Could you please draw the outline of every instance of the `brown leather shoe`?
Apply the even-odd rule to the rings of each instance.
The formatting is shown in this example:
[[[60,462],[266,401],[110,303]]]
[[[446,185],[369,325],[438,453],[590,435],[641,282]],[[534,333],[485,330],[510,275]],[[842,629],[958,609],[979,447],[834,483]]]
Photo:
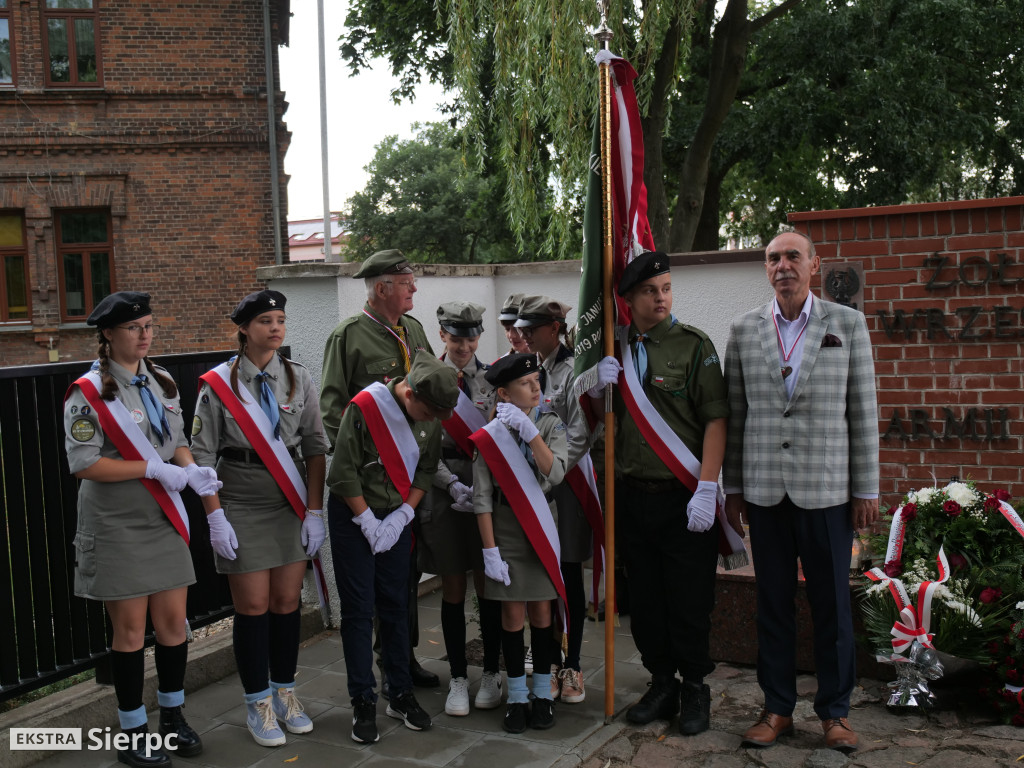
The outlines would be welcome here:
[[[792,717],[783,716],[763,710],[756,724],[746,731],[743,737],[744,743],[760,746],[769,746],[774,745],[779,736],[793,733],[793,721]]]
[[[837,750],[850,751],[857,749],[859,740],[857,734],[850,728],[847,718],[832,718],[821,721],[826,747]]]

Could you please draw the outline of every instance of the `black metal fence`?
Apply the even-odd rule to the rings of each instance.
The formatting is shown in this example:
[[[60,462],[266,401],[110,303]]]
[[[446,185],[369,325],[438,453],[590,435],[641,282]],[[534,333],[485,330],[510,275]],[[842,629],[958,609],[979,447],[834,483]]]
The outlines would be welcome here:
[[[89,368],[86,362],[0,368],[0,528],[6,549],[0,557],[0,701],[10,699],[100,664],[107,658],[110,638],[109,627],[102,604],[73,595],[74,550],[72,544],[76,527],[78,481],[69,472],[64,446],[62,403],[69,385]],[[199,498],[189,489],[181,493],[191,525],[191,552],[198,581],[188,591],[187,614],[193,629],[217,621],[233,613],[227,580],[215,572],[205,516]],[[232,352],[206,352],[153,358],[170,371],[179,387],[187,430],[192,423],[198,387],[198,376],[229,357]]]

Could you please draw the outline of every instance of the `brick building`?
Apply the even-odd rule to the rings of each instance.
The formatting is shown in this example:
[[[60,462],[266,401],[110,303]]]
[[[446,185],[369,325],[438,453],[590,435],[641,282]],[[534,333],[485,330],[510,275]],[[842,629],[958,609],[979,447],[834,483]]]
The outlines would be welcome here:
[[[275,222],[282,242],[287,242],[286,218],[273,210],[265,45],[269,34],[274,85],[278,211],[287,210],[283,159],[290,139],[282,118],[286,105],[278,88],[277,47],[288,42],[289,0],[232,0],[227,2],[95,0],[0,0],[0,366],[95,357],[95,332],[83,322],[97,301],[114,289],[150,291],[159,330],[153,348],[159,353],[231,347],[232,326],[225,316],[243,294],[258,288],[254,269],[275,263]],[[264,5],[269,6],[269,29],[264,21]]]
[[[1007,488],[1015,497],[1024,496],[1024,356],[1024,197],[790,214],[791,223],[813,239],[822,258],[822,293],[827,296],[830,287],[851,303],[862,303],[874,345],[880,416],[882,498],[889,505],[911,489],[956,477],[976,480],[981,489]],[[829,282],[832,270],[840,274]]]

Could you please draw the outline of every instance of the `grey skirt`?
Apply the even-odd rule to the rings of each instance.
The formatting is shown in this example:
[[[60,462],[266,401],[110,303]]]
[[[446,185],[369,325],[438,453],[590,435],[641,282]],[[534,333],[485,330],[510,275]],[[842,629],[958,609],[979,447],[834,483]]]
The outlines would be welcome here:
[[[234,529],[238,544],[236,560],[227,560],[214,553],[216,569],[221,574],[244,573],[266,570],[308,558],[301,544],[301,521],[268,470],[262,465],[231,461],[223,458],[217,464],[218,477],[224,484],[219,496],[226,518]],[[304,482],[305,480],[304,462],[295,461]]]
[[[189,548],[154,498],[138,479],[115,483],[102,483],[85,480],[81,484],[78,497],[78,524],[74,543],[76,559],[74,591],[77,596],[103,601],[134,598],[191,585],[196,580]]]
[[[463,574],[470,570],[483,570],[482,545],[475,513],[453,510],[450,505],[451,499],[447,491],[431,488],[430,505],[421,504],[417,511],[417,564],[420,572],[441,575]]]
[[[542,601],[557,598],[557,593],[553,583],[511,508],[505,504],[497,505],[492,513],[495,542],[499,549],[502,559],[508,563],[511,584],[507,586],[491,579],[485,579],[484,596],[488,599],[503,601]],[[548,505],[557,523],[557,513],[553,502]]]

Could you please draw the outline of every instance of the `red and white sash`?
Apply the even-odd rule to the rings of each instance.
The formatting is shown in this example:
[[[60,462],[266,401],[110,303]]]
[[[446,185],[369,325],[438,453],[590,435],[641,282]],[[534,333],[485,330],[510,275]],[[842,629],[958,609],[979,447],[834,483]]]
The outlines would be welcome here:
[[[532,469],[521,452],[520,448],[503,423],[498,420],[493,420],[470,437],[472,441],[485,461],[498,486],[507,499],[515,515],[554,586],[559,597],[563,624],[567,623],[566,592],[560,569],[560,543],[556,526],[547,500]]]
[[[109,437],[124,460],[164,462],[121,400],[107,401],[101,398],[102,380],[98,372],[90,371],[74,382],[72,386],[78,386],[97,416],[105,435]],[[175,529],[188,544],[190,539],[189,520],[179,493],[167,490],[158,480],[140,478],[141,482],[153,496]]]
[[[683,484],[692,492],[696,491],[701,469],[700,462],[658,412],[650,401],[637,377],[628,338],[629,326],[619,326],[618,337],[622,366],[618,381],[621,395],[629,412],[644,438],[662,461]],[[720,536],[719,547],[720,559],[726,570],[742,567],[748,564],[745,547],[743,541],[728,522],[724,511],[724,495],[719,487],[717,498],[716,510],[720,525]]]
[[[381,461],[389,477],[404,502],[408,499],[420,454],[419,448],[405,414],[386,385],[376,382],[363,389],[352,398],[351,402],[358,406],[364,417],[371,437],[379,453]]]
[[[596,473],[590,453],[588,452],[583,455],[575,466],[566,473],[565,479],[579,502],[585,517],[592,530],[593,536],[593,564],[591,598],[596,610],[598,600],[599,586],[603,574],[605,530],[603,512],[598,491]],[[614,596],[610,600],[606,597],[606,609],[614,613]]]
[[[210,371],[200,376],[200,380],[208,384],[232,415],[245,436],[280,488],[300,520],[304,520],[307,512],[307,488],[284,442],[279,438],[267,437],[273,434],[273,429],[267,416],[248,391],[240,387],[241,399],[236,395],[230,384],[230,363],[222,363]],[[313,559],[314,580],[322,613],[326,622],[329,617],[329,598],[326,580],[318,554]]]
[[[200,380],[208,384],[231,414],[247,439],[282,491],[300,519],[304,519],[307,507],[307,488],[286,446],[280,438],[268,437],[274,433],[269,419],[255,398],[245,388],[240,388],[241,399],[235,393],[230,384],[231,370],[229,363],[223,363],[200,376]]]
[[[441,422],[443,427],[453,439],[461,450],[469,457],[473,455],[473,444],[469,438],[472,434],[486,425],[485,417],[464,392],[460,390],[457,404],[453,412],[452,417]]]

